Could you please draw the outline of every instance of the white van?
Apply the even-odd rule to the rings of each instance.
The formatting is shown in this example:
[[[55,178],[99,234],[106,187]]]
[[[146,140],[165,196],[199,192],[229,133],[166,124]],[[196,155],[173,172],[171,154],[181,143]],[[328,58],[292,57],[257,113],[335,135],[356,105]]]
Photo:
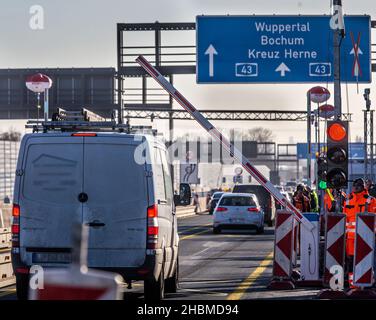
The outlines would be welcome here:
[[[142,134],[74,132],[28,133],[22,140],[18,160],[14,193],[12,259],[17,282],[17,292],[19,299],[27,296],[29,268],[33,265],[40,265],[47,268],[67,266],[71,260],[71,234],[72,224],[77,222],[89,225],[88,267],[117,272],[129,283],[133,280],[145,280],[145,297],[154,300],[162,299],[165,291],[176,292],[178,277],[178,243],[177,222],[173,200],[173,190],[165,145],[154,137]],[[154,161],[140,162],[148,153]]]

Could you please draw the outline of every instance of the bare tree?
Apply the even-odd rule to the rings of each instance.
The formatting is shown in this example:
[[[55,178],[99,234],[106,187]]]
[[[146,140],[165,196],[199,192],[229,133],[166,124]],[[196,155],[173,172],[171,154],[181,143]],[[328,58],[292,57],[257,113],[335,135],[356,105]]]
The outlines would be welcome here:
[[[11,141],[20,141],[21,137],[21,133],[17,131],[13,128],[10,128],[9,131],[5,132],[0,134],[0,140]]]
[[[262,143],[263,142],[273,142],[275,138],[273,132],[269,129],[261,127],[256,127],[252,129],[250,129],[243,134],[243,138],[245,138],[251,141],[254,141]]]

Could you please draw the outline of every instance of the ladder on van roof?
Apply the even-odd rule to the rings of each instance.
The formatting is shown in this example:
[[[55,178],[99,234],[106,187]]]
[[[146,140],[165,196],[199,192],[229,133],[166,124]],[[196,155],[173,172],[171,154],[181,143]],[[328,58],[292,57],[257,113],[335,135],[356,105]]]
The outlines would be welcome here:
[[[33,130],[33,133],[44,132],[42,133],[53,132],[71,132],[84,131],[107,132],[124,132],[130,134],[135,133],[150,134],[156,136],[158,131],[150,126],[132,126],[128,124],[121,124],[117,123],[116,109],[112,112],[110,121],[107,119],[85,108],[77,111],[68,111],[61,108],[57,108],[57,112],[53,113],[51,121],[29,120],[25,127]]]

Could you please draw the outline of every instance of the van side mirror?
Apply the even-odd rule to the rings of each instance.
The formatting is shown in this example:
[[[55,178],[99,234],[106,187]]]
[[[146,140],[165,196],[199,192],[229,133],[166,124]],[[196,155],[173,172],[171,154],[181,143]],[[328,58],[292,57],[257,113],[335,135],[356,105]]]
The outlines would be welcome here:
[[[189,184],[183,183],[181,183],[179,187],[179,194],[175,194],[174,197],[174,202],[175,206],[185,206],[190,205],[192,196],[191,192],[191,188]]]
[[[182,205],[189,205],[191,202],[192,195],[191,192],[191,188],[189,184],[185,183],[181,183],[180,186],[180,200]]]

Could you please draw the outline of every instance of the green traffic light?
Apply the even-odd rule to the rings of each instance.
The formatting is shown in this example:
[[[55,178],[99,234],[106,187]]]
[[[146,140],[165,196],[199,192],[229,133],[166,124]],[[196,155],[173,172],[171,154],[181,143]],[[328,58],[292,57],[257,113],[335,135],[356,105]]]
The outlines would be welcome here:
[[[327,189],[327,182],[326,181],[322,181],[322,179],[319,183],[319,189],[323,190]]]

